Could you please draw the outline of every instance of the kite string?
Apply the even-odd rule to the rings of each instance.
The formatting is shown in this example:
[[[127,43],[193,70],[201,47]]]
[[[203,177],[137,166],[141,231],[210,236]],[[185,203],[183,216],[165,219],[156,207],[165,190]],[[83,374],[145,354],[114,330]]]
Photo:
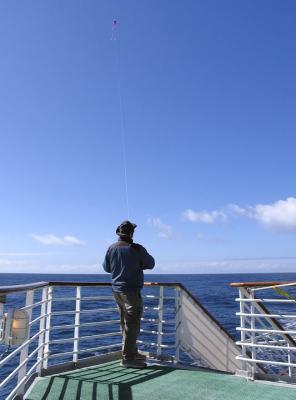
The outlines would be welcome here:
[[[121,64],[120,49],[121,51],[120,45],[120,41],[118,36],[115,32],[115,36],[114,38],[117,43],[117,66],[118,94],[119,98],[120,118],[121,124],[120,124],[122,151],[122,155],[124,170],[125,195],[126,201],[127,212],[128,220],[130,217],[129,196],[128,189],[127,166],[126,142],[125,121],[124,108],[122,91],[121,76]],[[114,26],[114,20],[113,25],[114,29],[117,29]],[[117,25],[117,20],[116,23]]]

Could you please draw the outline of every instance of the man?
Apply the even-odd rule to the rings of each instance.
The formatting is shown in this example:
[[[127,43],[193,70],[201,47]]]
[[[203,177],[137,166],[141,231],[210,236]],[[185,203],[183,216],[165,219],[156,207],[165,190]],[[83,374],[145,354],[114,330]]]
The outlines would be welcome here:
[[[147,364],[143,361],[147,358],[139,353],[137,348],[136,341],[140,331],[140,324],[143,308],[141,293],[144,280],[143,269],[153,269],[155,263],[154,259],[142,245],[133,243],[133,237],[134,231],[137,225],[125,220],[116,228],[116,233],[119,237],[118,241],[110,246],[107,251],[103,265],[104,271],[111,273],[113,294],[119,310],[121,323],[121,331],[123,336],[122,357],[121,366],[128,368],[145,368]]]

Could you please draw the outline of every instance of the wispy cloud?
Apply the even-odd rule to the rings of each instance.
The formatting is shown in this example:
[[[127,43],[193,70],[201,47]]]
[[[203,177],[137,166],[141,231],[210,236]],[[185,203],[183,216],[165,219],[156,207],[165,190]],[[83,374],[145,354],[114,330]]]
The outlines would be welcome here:
[[[217,221],[224,222],[227,220],[227,214],[222,210],[217,210],[209,211],[205,210],[201,211],[195,211],[191,209],[188,209],[182,213],[183,218],[191,222],[198,223],[212,224]]]
[[[243,208],[233,204],[229,206],[233,212],[240,216],[242,216],[257,220],[260,223],[267,228],[271,230],[285,232],[296,232],[296,198],[290,197],[285,200],[280,200],[275,202],[271,204],[258,204],[254,206]]]
[[[173,230],[171,226],[167,224],[164,223],[160,218],[156,217],[157,218],[148,218],[147,222],[148,222],[149,225],[157,229],[158,233],[158,236],[165,239],[169,239],[173,237]]]
[[[59,237],[52,234],[40,235],[32,234],[31,237],[35,240],[45,245],[52,246],[85,246],[86,242],[79,239],[73,236],[67,235],[63,237]]]
[[[231,214],[233,215],[234,214],[238,216],[250,216],[250,210],[241,207],[235,204],[229,204],[227,207],[227,211]]]
[[[44,261],[33,262],[28,260],[6,260],[0,258],[0,269],[1,273],[27,273],[48,274],[52,273],[61,274],[91,274],[104,273],[102,266],[101,267],[102,262],[93,263],[88,264],[84,263],[71,263],[67,264],[56,262],[58,263],[52,263]]]

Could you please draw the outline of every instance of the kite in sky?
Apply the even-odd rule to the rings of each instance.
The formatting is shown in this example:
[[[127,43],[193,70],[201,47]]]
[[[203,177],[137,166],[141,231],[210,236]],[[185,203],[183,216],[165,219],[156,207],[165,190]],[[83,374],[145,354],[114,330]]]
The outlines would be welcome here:
[[[111,40],[116,40],[117,36],[117,25],[118,21],[115,19],[113,19],[112,24],[111,36]]]

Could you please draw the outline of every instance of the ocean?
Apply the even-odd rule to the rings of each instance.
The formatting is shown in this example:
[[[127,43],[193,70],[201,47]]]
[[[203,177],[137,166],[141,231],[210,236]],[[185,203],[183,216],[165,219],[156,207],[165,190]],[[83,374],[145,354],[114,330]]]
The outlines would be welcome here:
[[[238,303],[234,300],[238,295],[238,290],[228,285],[233,282],[268,281],[296,281],[296,273],[289,273],[255,274],[178,274],[174,275],[166,274],[161,275],[153,274],[146,275],[146,282],[153,282],[167,283],[177,282],[182,283],[192,294],[219,322],[235,339],[238,339],[238,333],[236,328],[239,324],[239,319],[235,314],[238,310]],[[18,285],[29,283],[46,281],[110,282],[110,276],[105,274],[90,275],[82,274],[78,275],[48,274],[6,274],[0,274],[0,286],[9,285]],[[81,335],[85,336],[99,333],[100,334],[112,331],[118,327],[113,328],[107,325],[98,328],[97,326],[87,326],[82,329]],[[98,294],[98,288],[92,287],[88,288],[83,288],[86,296],[110,295],[110,288],[102,288]],[[14,295],[14,297],[8,296],[6,305],[7,309],[10,306],[19,307],[23,306],[24,297],[21,295]],[[17,358],[0,370],[0,383],[6,374],[18,365]],[[52,332],[52,339],[73,337],[73,330],[70,332],[58,330]],[[74,296],[74,288],[55,288],[59,297]],[[65,325],[73,323],[69,315],[60,315],[56,321],[52,321],[59,325]],[[104,308],[106,305],[103,300],[99,305],[98,302],[86,301],[85,305],[86,309]],[[54,310],[61,309],[66,311],[73,309],[74,302],[71,304],[54,304]],[[112,336],[100,341],[100,345],[107,345],[110,343],[118,343],[121,339]],[[172,319],[173,301],[167,301],[168,311],[166,318]],[[112,313],[104,313],[104,320],[118,318],[117,311]],[[98,345],[93,341],[89,339],[85,345],[81,344],[81,348],[85,347],[87,349]],[[94,321],[95,316],[91,314],[85,314],[83,322],[89,322]],[[0,392],[0,399],[5,398],[10,388],[8,386],[4,391]],[[151,294],[158,289],[152,288],[145,289],[145,294]],[[57,346],[53,345],[51,349],[52,353],[61,351]],[[72,345],[64,344],[63,351],[71,350]],[[146,305],[155,305],[152,300],[145,299]],[[140,339],[150,339],[144,333]],[[171,336],[168,342],[168,344],[173,343],[174,338]],[[0,344],[0,355],[4,350],[4,346]],[[85,356],[97,354],[88,353],[85,353]],[[59,359],[60,363],[64,359]]]

